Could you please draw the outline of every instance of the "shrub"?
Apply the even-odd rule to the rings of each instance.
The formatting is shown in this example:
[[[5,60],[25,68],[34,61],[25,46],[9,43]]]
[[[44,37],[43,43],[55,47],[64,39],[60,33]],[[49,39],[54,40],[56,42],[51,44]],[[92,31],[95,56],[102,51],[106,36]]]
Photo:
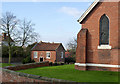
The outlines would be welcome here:
[[[61,65],[61,62],[57,62],[57,65]]]
[[[31,59],[31,63],[34,63],[36,61],[32,60]]]
[[[23,58],[22,63],[25,64],[25,59],[24,60]]]
[[[65,63],[69,63],[68,64],[72,62],[73,63],[75,63],[75,58],[71,57],[67,57],[69,58],[65,58]]]
[[[51,62],[50,61],[49,66],[52,66],[54,64]]]
[[[28,63],[32,63],[36,61],[30,59],[32,58],[29,56],[25,58],[24,58],[22,62],[24,64]]]
[[[64,63],[61,63],[61,65],[64,65]]]
[[[57,63],[53,63],[53,66],[57,66],[58,64]]]
[[[19,46],[12,46],[12,52],[11,50],[12,54],[12,57],[22,57],[20,56],[25,57],[25,53],[23,48]]]
[[[23,48],[19,46],[13,46],[12,45],[11,50],[12,57],[25,57],[25,53]],[[8,59],[9,56],[9,52],[8,54],[9,49],[8,46],[2,45],[2,57],[7,57]]]
[[[54,63],[50,62],[49,65],[50,66],[56,66],[63,65],[65,64],[60,62],[56,62]]]
[[[2,46],[2,57],[9,57],[9,53],[8,50],[9,52],[8,46]]]

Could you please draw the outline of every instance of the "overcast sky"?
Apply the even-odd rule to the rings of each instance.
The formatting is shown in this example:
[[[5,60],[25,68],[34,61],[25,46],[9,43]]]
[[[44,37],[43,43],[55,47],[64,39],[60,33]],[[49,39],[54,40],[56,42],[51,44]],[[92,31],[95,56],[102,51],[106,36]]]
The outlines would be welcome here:
[[[77,21],[83,13],[90,5],[93,2],[3,2],[2,5],[2,13],[6,13],[4,12],[9,11],[13,13],[18,17],[16,18],[22,19],[27,18],[25,19],[31,20],[35,25],[34,27],[36,32],[40,34],[40,38],[42,41],[49,42],[58,42],[63,43],[64,47],[66,47],[67,42],[73,38],[76,38],[78,32],[80,31],[81,27],[79,23]]]

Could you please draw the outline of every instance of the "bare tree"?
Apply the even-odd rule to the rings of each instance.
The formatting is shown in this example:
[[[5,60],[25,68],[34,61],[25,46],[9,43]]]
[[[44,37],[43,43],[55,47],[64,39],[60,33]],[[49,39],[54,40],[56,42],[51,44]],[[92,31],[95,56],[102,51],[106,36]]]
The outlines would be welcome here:
[[[71,50],[76,50],[77,44],[77,38],[74,38],[67,43],[67,47],[69,50],[73,49]]]
[[[14,16],[11,12],[7,12],[4,14],[3,15],[0,19],[0,28],[3,32],[7,33],[8,37],[8,41],[7,39],[9,50],[9,63],[11,63],[11,45],[12,47],[11,40],[11,35],[13,34],[14,30],[16,27],[18,23],[18,21],[16,17],[17,16]]]
[[[32,43],[38,41],[39,37],[39,36],[40,35],[35,32],[33,26],[36,25],[31,22],[32,21],[27,21],[25,18],[22,22],[21,20],[20,26],[18,27],[20,27],[20,31],[21,35],[18,36],[20,37],[18,37],[20,41],[19,41],[21,45],[21,47],[22,47],[29,44],[30,43]]]
[[[76,54],[77,42],[77,38],[74,38],[67,43],[67,48],[70,53],[70,55],[71,55],[73,60],[75,60]]]

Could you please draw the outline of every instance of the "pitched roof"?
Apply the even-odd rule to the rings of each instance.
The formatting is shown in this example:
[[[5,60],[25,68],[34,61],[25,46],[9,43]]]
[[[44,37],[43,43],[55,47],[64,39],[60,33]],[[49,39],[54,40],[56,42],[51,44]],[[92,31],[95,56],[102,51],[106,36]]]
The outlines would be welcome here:
[[[98,2],[102,0],[95,0],[89,7],[78,20],[79,23],[81,23],[92,10],[98,3]]]
[[[38,43],[30,50],[35,51],[54,51],[63,43],[49,43],[41,42],[39,43]]]
[[[77,21],[80,23],[82,23],[82,22],[86,17],[93,9],[99,2],[120,2],[120,0],[95,0],[89,7],[83,14]]]

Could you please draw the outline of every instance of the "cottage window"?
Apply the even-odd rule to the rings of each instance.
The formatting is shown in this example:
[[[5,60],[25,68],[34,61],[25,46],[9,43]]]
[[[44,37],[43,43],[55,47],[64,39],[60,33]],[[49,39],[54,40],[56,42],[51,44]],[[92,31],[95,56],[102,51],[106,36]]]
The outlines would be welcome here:
[[[61,52],[61,58],[63,58],[63,52]]]
[[[109,19],[108,18],[105,14],[101,17],[100,22],[100,43],[99,41],[100,45],[109,45]]]
[[[50,52],[46,52],[46,58],[49,59],[50,59]]]
[[[34,58],[37,58],[38,54],[38,52],[34,52]]]

